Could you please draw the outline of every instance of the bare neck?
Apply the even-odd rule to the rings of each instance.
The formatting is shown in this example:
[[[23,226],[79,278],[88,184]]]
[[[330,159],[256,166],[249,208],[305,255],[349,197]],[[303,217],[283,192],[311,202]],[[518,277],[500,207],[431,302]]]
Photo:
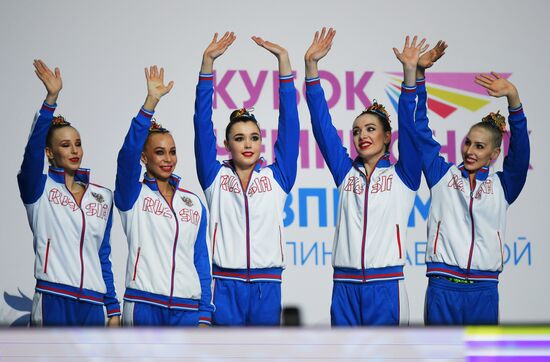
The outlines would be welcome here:
[[[174,194],[174,186],[171,185],[168,181],[169,180],[161,180],[157,179],[157,184],[159,191],[164,198],[169,202],[172,198]]]
[[[243,192],[248,188],[248,184],[250,180],[251,176],[251,174],[254,170],[255,164],[250,167],[246,168],[240,168],[236,166],[235,167],[237,175],[238,175],[242,185],[244,189]]]

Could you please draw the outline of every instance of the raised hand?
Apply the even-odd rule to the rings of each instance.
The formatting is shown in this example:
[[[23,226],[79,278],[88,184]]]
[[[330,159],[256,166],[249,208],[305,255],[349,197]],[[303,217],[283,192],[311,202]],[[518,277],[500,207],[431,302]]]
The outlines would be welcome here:
[[[215,33],[212,40],[208,46],[205,50],[203,54],[203,58],[201,68],[201,73],[212,73],[214,60],[223,54],[234,41],[235,41],[236,37],[233,32],[226,32],[218,41],[218,33]]]
[[[290,64],[288,53],[286,49],[277,44],[263,39],[262,37],[252,36],[251,39],[258,45],[263,48],[267,50],[276,56],[279,62],[279,73],[282,75],[291,75],[292,71]]]
[[[331,48],[334,37],[337,31],[332,28],[328,28],[328,32],[324,26],[319,34],[319,31],[317,31],[314,36],[312,43],[306,52],[304,57],[306,65],[306,77],[313,78],[318,76],[318,72],[317,65],[318,61],[328,54]]]
[[[448,46],[444,41],[440,40],[433,48],[421,55],[418,61],[417,67],[420,68],[425,69],[429,68],[438,60],[445,54],[445,50]]]
[[[53,73],[43,61],[38,59],[39,60],[34,60],[33,64],[35,68],[35,72],[38,77],[43,83],[46,88],[47,92],[46,103],[50,104],[52,105],[56,103],[59,94],[62,88],[62,81],[60,71],[60,69],[56,67]]]
[[[427,50],[429,46],[428,44],[425,44],[426,39],[424,38],[417,44],[418,37],[416,36],[413,37],[412,43],[409,43],[410,37],[407,35],[402,53],[397,48],[393,48],[394,53],[400,62],[405,66],[410,66],[416,68],[421,54]]]
[[[148,94],[144,106],[148,110],[153,111],[156,106],[160,100],[163,96],[170,92],[175,82],[171,81],[166,85],[164,83],[164,70],[161,66],[160,71],[159,71],[156,65],[152,65],[149,69],[145,68],[145,77],[146,75]]]
[[[286,54],[288,54],[287,50],[279,45],[269,41],[263,39],[263,38],[255,36],[252,36],[251,39],[258,45],[269,51],[277,57],[283,56]]]
[[[414,86],[415,84],[416,71],[418,62],[421,54],[427,50],[429,45],[425,43],[426,39],[424,38],[417,44],[418,37],[414,36],[410,44],[410,37],[406,36],[404,47],[402,53],[396,48],[392,48],[395,54],[399,61],[403,64],[404,76],[404,81],[407,86]]]
[[[491,72],[491,74],[481,74],[477,75],[475,79],[475,83],[485,88],[490,96],[497,97],[501,97],[506,96],[508,100],[509,105],[514,108],[519,107],[521,103],[519,99],[519,94],[516,87],[512,83],[495,72]]]

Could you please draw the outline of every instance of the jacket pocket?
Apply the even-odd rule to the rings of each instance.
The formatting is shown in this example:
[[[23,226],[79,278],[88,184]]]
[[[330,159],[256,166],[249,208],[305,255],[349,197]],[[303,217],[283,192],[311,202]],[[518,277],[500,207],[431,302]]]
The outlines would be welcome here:
[[[212,263],[214,259],[215,249],[216,241],[217,229],[218,223],[215,223],[215,227],[213,235],[212,250]]]
[[[503,260],[503,245],[499,230],[498,232],[497,230],[497,235],[499,242],[500,246],[501,260],[501,267],[503,268],[504,261]]]
[[[402,251],[401,244],[400,231],[399,224],[396,224],[396,232],[397,240],[399,255],[399,259],[402,259]]]
[[[49,252],[51,241],[51,240],[52,239],[48,238],[45,255],[45,259],[43,271],[46,275],[47,273],[48,262],[49,256]]]
[[[138,247],[138,249],[136,259],[134,265],[133,277],[132,280],[135,281],[137,270],[138,265],[140,256],[141,247]]]
[[[433,254],[435,255],[437,250],[437,244],[439,236],[439,233],[441,221],[439,221],[437,225],[436,235],[435,239],[434,244]]]
[[[284,256],[282,244],[282,234],[281,227],[279,224],[279,237],[280,249],[282,261],[283,264],[284,262]]]

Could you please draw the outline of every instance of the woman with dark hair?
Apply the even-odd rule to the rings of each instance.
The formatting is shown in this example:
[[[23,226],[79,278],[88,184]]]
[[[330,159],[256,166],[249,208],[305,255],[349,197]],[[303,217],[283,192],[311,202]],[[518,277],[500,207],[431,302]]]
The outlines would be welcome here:
[[[225,52],[235,39],[235,34],[227,32],[219,41],[216,34],[204,53],[196,94],[194,125],[195,129],[195,153],[198,176],[206,197],[210,213],[210,235],[212,246],[215,312],[212,321],[218,325],[276,325],[280,324],[281,302],[281,277],[284,266],[283,249],[283,220],[285,200],[293,185],[296,177],[299,140],[299,124],[293,75],[287,51],[278,45],[257,37],[251,37],[255,42],[275,55],[279,64],[279,115],[278,136],[274,149],[275,162],[266,167],[260,156],[262,140],[259,124],[250,110],[240,109],[231,113],[224,143],[232,158],[221,163],[216,160],[216,139],[212,123],[213,67],[214,60]]]
[[[33,235],[33,244],[36,257],[35,264],[36,291],[33,300],[31,324],[47,326],[105,326],[107,314],[109,326],[117,326],[120,321],[120,308],[114,287],[110,256],[110,233],[112,222],[112,192],[106,188],[89,182],[89,169],[82,169],[83,148],[79,132],[61,116],[53,117],[59,93],[63,87],[59,67],[53,73],[42,60],[34,60],[35,72],[47,89],[47,97],[35,118],[25,150],[23,162],[17,178],[21,195]],[[50,164],[48,175],[43,174],[45,153]]]
[[[426,256],[428,283],[425,307],[425,323],[431,325],[498,324],[498,277],[503,267],[503,243],[505,239],[506,211],[519,195],[525,183],[529,165],[530,150],[526,118],[524,114],[517,89],[511,82],[495,73],[476,76],[476,83],[485,88],[490,96],[507,98],[509,111],[510,137],[510,146],[501,171],[494,173],[490,171],[490,164],[500,156],[502,138],[506,125],[505,119],[499,112],[490,114],[471,127],[462,146],[462,163],[457,165],[447,162],[440,154],[440,144],[434,139],[428,123],[427,110],[427,95],[425,83],[425,70],[441,57],[446,46],[442,41],[442,50],[425,56],[429,59],[419,63],[417,75],[418,106],[416,112],[416,125],[419,145],[422,152],[423,171],[431,193],[431,204],[428,222],[428,238]]]
[[[153,66],[145,70],[148,92],[144,105],[133,120],[118,156],[118,163],[115,194],[115,204],[119,210],[128,242],[128,256],[126,276],[126,291],[124,297],[123,324],[131,326],[159,325],[168,326],[208,326],[211,322],[211,315],[214,308],[211,302],[211,274],[209,254],[206,239],[207,213],[199,198],[181,186],[180,177],[173,174],[177,163],[176,146],[171,133],[151,119],[161,98],[172,90],[173,82],[164,85],[164,69]],[[145,166],[146,171],[141,183],[141,161]]]
[[[399,160],[395,165],[391,165],[388,152],[391,139],[390,117],[383,106],[376,101],[356,117],[353,123],[353,141],[358,157],[354,160],[350,157],[333,125],[318,73],[318,63],[330,50],[335,33],[333,29],[323,29],[320,33],[316,31],[312,44],[305,54],[306,76],[306,95],[311,118],[313,133],[339,191],[339,208],[331,262],[334,268],[331,313],[332,326],[391,325],[408,324],[409,316],[408,302],[403,273],[408,218],[420,183],[421,171],[420,156],[415,143],[414,113],[416,93],[415,80],[416,67],[420,54],[426,50],[425,39],[417,43],[417,36],[410,42],[407,36],[402,53],[394,48],[395,55],[403,65],[404,76],[398,108]]]

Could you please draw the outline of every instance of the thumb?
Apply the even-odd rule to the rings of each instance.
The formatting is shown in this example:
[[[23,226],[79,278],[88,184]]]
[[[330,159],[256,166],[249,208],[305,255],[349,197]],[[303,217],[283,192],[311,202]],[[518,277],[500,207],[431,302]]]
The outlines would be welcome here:
[[[174,85],[174,82],[172,81],[171,80],[168,84],[167,89],[167,93],[170,92]]]
[[[394,47],[393,50],[394,53],[399,60],[400,58],[400,54],[397,48]]]

